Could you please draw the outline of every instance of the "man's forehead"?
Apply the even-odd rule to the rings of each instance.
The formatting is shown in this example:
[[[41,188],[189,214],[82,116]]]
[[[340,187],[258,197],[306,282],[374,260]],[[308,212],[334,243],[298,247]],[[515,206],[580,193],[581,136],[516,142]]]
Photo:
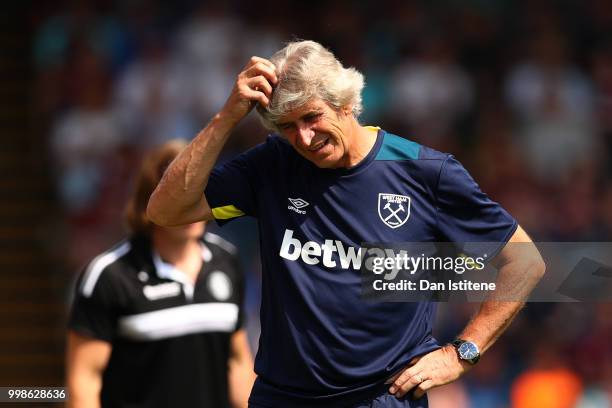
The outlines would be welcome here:
[[[308,114],[314,112],[319,112],[324,110],[328,107],[325,102],[319,99],[314,99],[290,111],[286,114],[280,117],[277,121],[277,123],[285,123],[292,122],[299,119]]]

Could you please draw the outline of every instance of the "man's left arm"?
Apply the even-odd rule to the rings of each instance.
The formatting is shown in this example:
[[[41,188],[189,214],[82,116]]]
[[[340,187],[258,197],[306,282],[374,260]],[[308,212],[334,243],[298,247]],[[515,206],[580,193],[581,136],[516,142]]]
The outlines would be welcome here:
[[[482,355],[506,329],[522,307],[525,301],[544,273],[545,265],[537,249],[525,231],[519,226],[507,244],[493,260],[493,264],[499,269],[496,284],[496,293],[504,293],[503,299],[512,299],[512,301],[501,301],[489,300],[482,302],[478,312],[461,333],[459,338],[473,342],[477,345]],[[449,344],[441,348],[417,358],[395,379],[390,387],[389,392],[400,398],[414,388],[414,398],[420,398],[429,389],[454,381],[472,367],[468,362],[460,360],[454,346]]]
[[[248,399],[256,376],[253,369],[253,360],[247,338],[246,330],[240,329],[233,334],[230,341],[230,355],[228,365],[228,374],[229,396],[232,407],[237,408],[246,408],[248,405]]]

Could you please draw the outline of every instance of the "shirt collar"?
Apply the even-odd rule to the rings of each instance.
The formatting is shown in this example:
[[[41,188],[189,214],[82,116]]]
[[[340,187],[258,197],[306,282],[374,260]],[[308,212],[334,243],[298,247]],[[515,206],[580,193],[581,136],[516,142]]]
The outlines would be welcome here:
[[[193,286],[191,282],[183,271],[177,268],[173,265],[162,260],[158,252],[153,248],[152,253],[153,262],[158,278],[167,279],[179,282],[185,285]],[[200,242],[202,259],[206,263],[210,262],[213,256],[211,250],[202,242]]]

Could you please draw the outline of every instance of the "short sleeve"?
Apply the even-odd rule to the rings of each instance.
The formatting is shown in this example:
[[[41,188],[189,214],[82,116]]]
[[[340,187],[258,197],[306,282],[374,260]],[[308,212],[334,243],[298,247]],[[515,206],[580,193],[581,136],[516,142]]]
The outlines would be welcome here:
[[[449,156],[442,165],[437,190],[437,205],[438,227],[443,237],[449,242],[462,243],[474,242],[489,243],[506,243],[517,228],[517,223],[511,215],[497,203],[491,200],[486,194],[482,192],[477,184],[466,170],[453,156]]]
[[[256,193],[264,176],[266,166],[268,158],[268,142],[255,147],[245,152],[233,159],[221,165],[215,167],[211,173],[204,194],[212,210],[214,217],[218,224],[222,225],[226,222],[246,215],[257,216]]]
[[[75,290],[76,291],[69,318],[69,328],[81,334],[110,342],[114,339],[117,330],[118,310],[118,294],[109,278],[108,274],[102,273],[98,279],[91,294],[86,293],[82,288],[82,281],[85,275],[83,272],[77,283]]]

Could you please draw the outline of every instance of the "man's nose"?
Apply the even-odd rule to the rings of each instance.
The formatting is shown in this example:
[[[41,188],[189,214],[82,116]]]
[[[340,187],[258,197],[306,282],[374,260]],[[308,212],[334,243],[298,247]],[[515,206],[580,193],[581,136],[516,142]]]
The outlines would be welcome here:
[[[304,123],[297,123],[297,136],[298,142],[302,147],[307,148],[310,146],[311,141],[315,134],[314,130],[308,124]]]

